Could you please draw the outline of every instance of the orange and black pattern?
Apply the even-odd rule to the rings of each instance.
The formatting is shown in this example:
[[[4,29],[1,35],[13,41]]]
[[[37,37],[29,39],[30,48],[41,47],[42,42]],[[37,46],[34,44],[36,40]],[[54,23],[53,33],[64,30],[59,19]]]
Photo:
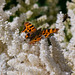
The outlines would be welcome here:
[[[55,33],[60,29],[47,29],[42,31],[42,35],[46,36],[44,37],[47,38],[50,34]]]
[[[25,22],[23,31],[21,32],[27,32],[25,33],[29,32],[32,33],[36,31],[36,29],[31,23],[27,22]]]
[[[45,37],[46,38],[48,38],[50,34],[54,33],[58,33],[56,32],[60,29],[57,28],[55,29],[46,29],[42,31],[41,29],[38,30],[34,27],[35,26],[28,22],[25,22],[23,31],[21,31],[27,33],[25,37],[27,40],[29,37],[30,41],[30,42],[28,43],[33,44],[36,42],[41,40],[43,34]]]

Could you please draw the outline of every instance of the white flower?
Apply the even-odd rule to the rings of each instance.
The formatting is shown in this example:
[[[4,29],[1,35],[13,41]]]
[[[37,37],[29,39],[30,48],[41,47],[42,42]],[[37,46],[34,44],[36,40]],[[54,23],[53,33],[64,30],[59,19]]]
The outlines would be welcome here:
[[[5,12],[8,16],[9,18],[11,14],[12,16],[12,12],[10,11],[5,11]]]
[[[33,7],[33,9],[38,9],[39,8],[38,4],[34,4]]]
[[[42,62],[42,63],[46,65],[46,70],[50,72],[53,72],[54,71],[56,75],[60,75],[61,73],[61,71],[59,67],[50,56],[49,54],[48,56],[48,52],[45,50],[41,51],[40,52],[40,58]]]
[[[41,75],[42,73],[42,69],[38,69],[37,67],[26,67],[25,71],[26,75]],[[44,73],[42,74],[44,75]]]
[[[56,23],[61,23],[63,20],[63,15],[61,11],[60,14],[57,15],[57,19]]]
[[[19,17],[14,18],[14,21],[13,22],[9,22],[9,23],[11,30],[15,30],[18,26],[18,21]]]
[[[36,20],[38,21],[43,21],[47,20],[47,15],[45,15],[41,16],[41,17]]]
[[[56,63],[61,64],[59,65],[61,69],[61,70],[65,70],[66,68],[67,71],[71,71],[70,70],[69,66],[66,65],[66,62],[62,53],[61,48],[59,44],[54,37],[51,37],[50,40],[52,44],[53,49],[52,47],[53,51],[52,49],[53,57]]]
[[[9,59],[5,53],[2,53],[0,56],[0,61],[3,60],[3,61],[7,61]]]
[[[25,36],[26,36],[25,32],[22,32],[19,37],[20,39],[20,41],[25,42],[24,40],[26,39]]]
[[[19,47],[20,48],[18,41],[16,44],[14,39],[12,42],[12,45],[8,46],[8,51],[7,51],[10,57],[11,56],[15,56],[19,51]]]
[[[5,53],[2,53],[0,56],[0,75],[6,75],[7,71],[6,61],[9,59]]]
[[[22,15],[21,13],[18,21],[19,26],[21,26],[22,22],[26,20],[27,16],[26,17],[26,13],[22,13]]]
[[[61,45],[63,40],[64,42],[65,34],[64,32],[65,26],[63,22],[63,16],[64,16],[61,11],[60,14],[57,15],[56,28],[58,28],[59,29],[57,34],[54,34],[54,37],[58,40]],[[62,44],[61,47],[63,48]],[[64,44],[66,44],[65,42]],[[64,47],[65,47],[65,46],[64,45]]]
[[[43,23],[38,29],[41,28],[45,28],[49,27],[50,29],[48,22],[52,20],[52,19],[55,20],[54,16],[52,15],[55,13],[57,13],[58,9],[59,8],[55,8],[56,4],[57,4],[58,0],[53,1],[48,0],[47,3],[51,4],[52,2],[52,6],[44,6],[40,7],[35,3],[39,0],[27,0],[23,1],[21,0],[17,0],[18,3],[17,6],[11,6],[8,10],[4,10],[5,4],[8,4],[4,1],[6,0],[0,0],[0,38],[2,44],[4,44],[0,46],[1,51],[0,56],[0,75],[35,75],[70,75],[71,70],[72,70],[73,73],[71,74],[75,74],[75,4],[75,0],[71,0],[74,2],[67,2],[68,13],[67,13],[70,18],[67,19],[69,19],[69,23],[71,26],[72,27],[66,29],[69,29],[71,31],[72,37],[71,39],[70,37],[70,41],[66,42],[65,40],[66,32],[64,32],[64,31],[66,27],[65,22],[68,24],[68,21],[67,21],[63,22],[64,15],[61,11],[57,16],[57,18],[56,23],[52,24],[53,27],[54,25],[57,27],[54,27],[59,29],[59,30],[57,34],[54,34],[54,37],[50,37],[49,41],[50,39],[51,44],[49,46],[47,39],[43,38],[38,42],[40,43],[30,44],[28,42],[29,40],[25,38],[26,33],[20,33],[19,29],[21,29],[20,27],[26,20],[28,21],[30,20],[36,24],[35,21],[39,22],[38,23],[38,24]],[[10,21],[11,15],[14,16],[13,20],[11,23]],[[16,16],[16,11],[20,10],[19,16],[17,14]],[[40,16],[40,14],[42,11],[44,12],[43,15]],[[36,9],[37,11],[36,16],[35,15]],[[69,66],[71,66],[71,68],[70,70]],[[38,17],[37,20],[35,17]],[[66,57],[67,63],[65,60]],[[49,14],[44,14],[46,13],[48,13]],[[49,13],[48,11],[49,9]],[[24,14],[23,12],[24,10]],[[16,17],[17,15],[18,17]],[[33,19],[35,18],[35,20]],[[4,47],[1,47],[2,46]],[[2,53],[3,52],[5,53]],[[7,54],[9,55],[6,55]]]
[[[26,60],[27,58],[27,53],[22,52],[17,55],[17,60],[21,62]]]
[[[27,18],[27,19],[31,17],[33,13],[33,12],[29,10],[29,11],[26,12]]]
[[[28,58],[32,65],[39,65],[39,59],[36,55],[32,54],[30,54],[29,53]],[[33,63],[33,61],[34,61],[34,62]]]
[[[43,25],[38,27],[37,29],[44,28],[46,28],[50,26],[48,25],[50,24],[47,23],[43,24]]]
[[[75,7],[75,3],[67,1],[67,5],[66,3],[68,9],[74,9]]]
[[[30,0],[25,0],[25,3],[28,5],[30,5]]]
[[[0,0],[0,7],[4,2],[5,4],[5,0]]]
[[[17,4],[17,6],[12,8],[11,10],[10,8],[10,13],[11,11],[13,15],[21,6],[20,4]]]
[[[73,10],[69,9],[68,12],[68,14],[71,18],[71,20],[74,16]]]
[[[7,75],[20,75],[18,73],[20,72],[14,71],[7,71]]]
[[[75,0],[71,0],[74,2],[75,2]]]
[[[47,50],[48,48],[48,43],[47,41],[46,43],[47,39],[41,39],[40,44],[41,42],[40,49],[41,50]]]
[[[29,50],[29,46],[30,48],[29,44],[25,43],[22,45],[23,52],[24,51],[25,51]]]

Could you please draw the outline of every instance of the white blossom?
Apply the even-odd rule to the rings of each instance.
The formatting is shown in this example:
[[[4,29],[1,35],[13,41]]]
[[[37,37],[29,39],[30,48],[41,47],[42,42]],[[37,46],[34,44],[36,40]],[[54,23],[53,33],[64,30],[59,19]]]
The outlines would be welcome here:
[[[12,8],[11,10],[10,8],[10,13],[11,11],[13,15],[21,6],[18,4],[17,6]]]
[[[19,75],[17,71],[9,71],[8,70],[7,75]]]
[[[12,31],[15,27],[15,30],[18,26],[18,21],[19,17],[16,17],[16,19],[15,17],[13,22],[9,22],[9,24],[11,28]]]
[[[48,18],[46,17],[48,16],[45,15],[41,16],[41,17],[36,20],[38,21],[42,21],[40,20],[44,21]]]
[[[24,51],[29,50],[29,46],[30,48],[29,44],[25,43],[22,45],[22,48]]]
[[[10,6],[8,10],[4,10],[5,4],[7,4],[8,3],[4,1],[6,0],[0,0],[0,43],[3,43],[1,44],[0,45],[0,75],[72,75],[70,74],[75,75],[75,4],[75,0],[72,0],[72,2],[68,2],[66,3],[68,11],[67,13],[70,18],[67,18],[70,20],[65,20],[67,21],[63,22],[64,15],[61,11],[58,15],[57,13],[57,17],[56,23],[54,23],[51,25],[48,24],[53,21],[51,20],[54,19],[55,19],[53,15],[54,14],[56,15],[56,13],[55,13],[53,13],[58,11],[58,8],[54,6],[58,3],[58,0],[53,1],[51,0],[47,0],[47,3],[48,1],[50,5],[52,2],[52,6],[42,6],[40,7],[36,2],[39,0],[27,0],[23,1],[21,0],[17,0],[17,5],[15,6]],[[49,28],[54,27],[59,29],[57,33],[58,34],[54,33],[54,35],[47,38],[46,38],[42,36],[42,39],[34,44],[29,44],[29,41],[31,41],[31,39],[27,39],[25,37],[27,33],[24,32],[22,33],[21,27],[24,22],[29,20],[33,22],[31,23],[37,24],[38,22],[38,24],[42,23],[42,25],[38,26],[34,25],[37,27],[38,27],[37,30],[41,28],[43,29],[45,28]],[[69,27],[68,22],[70,25],[70,28],[67,28],[71,34],[72,35],[69,41],[64,41],[67,39],[66,35],[68,31],[66,29],[66,32],[64,31],[67,26],[65,25],[68,25]],[[35,17],[39,16],[42,11],[43,11],[43,15],[42,15],[34,20]],[[16,15],[17,10],[19,12],[19,16]],[[13,20],[11,22],[10,19],[12,16]],[[37,10],[37,14],[36,12]],[[32,32],[31,34],[33,34]],[[67,36],[69,36],[68,34]],[[29,37],[31,38],[31,36]],[[41,11],[38,11],[39,10]],[[49,12],[48,11],[49,9]],[[50,13],[50,16],[49,14]],[[35,32],[34,33],[35,35]],[[51,43],[48,43],[49,42]]]
[[[25,3],[28,5],[30,5],[30,0],[25,0]]]
[[[0,56],[0,75],[6,75],[7,71],[6,61],[9,59],[5,53],[2,53]]]
[[[39,8],[38,4],[34,4],[33,7],[33,9],[38,9]]]
[[[39,59],[36,55],[32,54],[30,54],[29,53],[28,58],[32,65],[38,65],[39,63]],[[34,62],[33,63],[33,61],[34,61]]]
[[[29,11],[26,12],[27,18],[30,18],[32,16],[33,12],[29,10]]]

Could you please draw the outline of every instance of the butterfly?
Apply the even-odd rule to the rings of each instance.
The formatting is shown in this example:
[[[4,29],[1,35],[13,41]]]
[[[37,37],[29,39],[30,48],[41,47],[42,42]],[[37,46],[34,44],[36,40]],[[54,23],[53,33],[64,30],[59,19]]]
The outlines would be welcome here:
[[[42,35],[46,36],[45,37],[45,38],[49,37],[50,34],[55,33],[59,30],[58,28],[54,29],[50,28],[52,29],[43,29],[45,30],[38,29],[38,30],[33,26],[35,25],[30,24],[32,23],[26,22],[24,24],[24,28],[22,32],[23,32],[27,33],[25,37],[26,39],[30,39],[29,45],[30,44],[35,44],[33,43],[37,42],[41,40],[42,37],[43,39]]]

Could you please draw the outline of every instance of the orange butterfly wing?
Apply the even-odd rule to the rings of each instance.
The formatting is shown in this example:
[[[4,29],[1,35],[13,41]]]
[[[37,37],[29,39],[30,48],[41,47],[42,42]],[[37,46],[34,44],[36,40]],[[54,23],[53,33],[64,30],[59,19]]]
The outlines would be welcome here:
[[[42,37],[37,35],[28,43],[30,44],[34,44],[36,42],[40,41]]]
[[[37,29],[33,26],[35,25],[30,24],[32,23],[26,22],[24,24],[24,28],[22,32],[23,32],[27,33],[25,37],[26,39],[29,38],[30,38],[31,34],[37,31]]]
[[[37,30],[31,23],[27,22],[25,22],[23,31],[21,32],[27,32],[26,37],[25,35],[26,39],[29,38],[30,40],[29,44],[34,44],[36,42],[41,40],[43,34],[44,35],[46,39],[50,34],[55,33],[59,30],[58,28],[54,29],[46,29],[42,31],[40,30],[42,29]]]
[[[36,31],[37,30],[31,23],[27,22],[24,23],[24,28],[22,32],[27,32],[32,33]]]
[[[47,29],[42,31],[42,35],[46,36],[44,37],[47,38],[50,34],[55,33],[60,29],[57,28],[55,29]]]

